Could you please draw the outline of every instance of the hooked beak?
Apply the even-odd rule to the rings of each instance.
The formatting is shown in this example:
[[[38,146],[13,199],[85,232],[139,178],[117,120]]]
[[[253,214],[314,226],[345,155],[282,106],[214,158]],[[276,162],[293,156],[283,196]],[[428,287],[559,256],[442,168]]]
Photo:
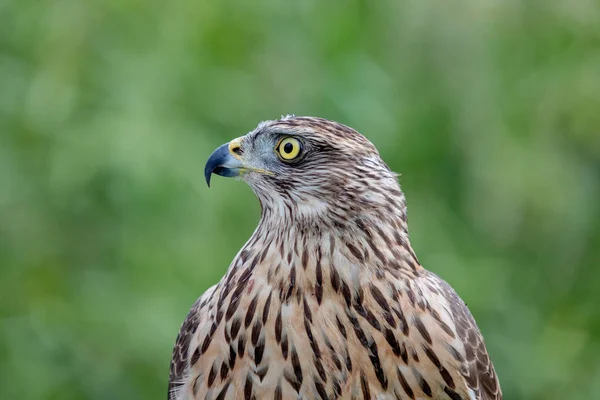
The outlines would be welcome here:
[[[243,165],[236,155],[232,151],[240,147],[240,139],[236,139],[228,143],[222,145],[213,152],[209,158],[205,166],[204,173],[207,184],[210,188],[211,175],[214,173],[221,176],[228,177],[235,177],[240,175],[244,169]]]

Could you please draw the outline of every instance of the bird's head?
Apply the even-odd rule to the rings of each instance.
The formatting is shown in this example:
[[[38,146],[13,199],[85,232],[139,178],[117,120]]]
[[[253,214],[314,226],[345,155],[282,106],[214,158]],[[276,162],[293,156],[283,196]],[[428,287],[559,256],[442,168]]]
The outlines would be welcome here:
[[[388,218],[398,216],[405,220],[404,198],[397,182],[396,176],[381,159],[377,150],[365,137],[353,129],[341,124],[320,118],[287,116],[279,120],[262,122],[251,132],[217,148],[206,162],[205,177],[209,186],[212,173],[227,177],[239,177],[250,185],[260,200],[263,213],[291,221],[309,223],[317,221],[334,225],[341,224],[374,213]]]

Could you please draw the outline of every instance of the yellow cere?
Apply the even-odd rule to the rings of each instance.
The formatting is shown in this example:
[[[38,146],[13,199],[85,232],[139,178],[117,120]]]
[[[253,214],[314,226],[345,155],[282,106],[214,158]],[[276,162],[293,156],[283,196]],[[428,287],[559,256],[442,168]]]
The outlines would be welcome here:
[[[295,159],[300,153],[301,149],[301,145],[300,141],[292,137],[288,137],[281,140],[278,145],[276,149],[281,159],[285,161],[289,161]]]

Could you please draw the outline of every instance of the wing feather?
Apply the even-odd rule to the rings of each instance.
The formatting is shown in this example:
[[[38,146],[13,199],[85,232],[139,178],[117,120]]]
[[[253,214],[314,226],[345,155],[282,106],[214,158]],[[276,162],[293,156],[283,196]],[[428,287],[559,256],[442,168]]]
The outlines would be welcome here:
[[[502,400],[502,394],[496,373],[485,346],[483,338],[477,325],[473,317],[465,303],[447,283],[440,279],[441,287],[450,305],[450,309],[453,316],[458,336],[464,344],[465,350],[467,367],[463,371],[463,376],[468,386],[475,393],[475,399],[482,400]]]
[[[214,286],[209,289],[194,303],[187,316],[182,324],[174,345],[170,366],[170,370],[168,390],[168,400],[175,400],[180,389],[185,383],[184,379],[187,373],[189,366],[189,354],[190,344],[195,333],[208,308],[208,304],[215,287]]]

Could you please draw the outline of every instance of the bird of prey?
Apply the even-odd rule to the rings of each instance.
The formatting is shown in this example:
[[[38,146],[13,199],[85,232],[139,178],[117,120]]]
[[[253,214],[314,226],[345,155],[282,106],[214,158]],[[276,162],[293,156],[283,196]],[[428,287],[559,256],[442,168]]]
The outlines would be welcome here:
[[[216,149],[206,163],[205,175],[208,185],[212,174],[239,178],[248,183],[258,197],[262,210],[258,227],[234,259],[224,277],[197,300],[182,325],[174,347],[170,369],[169,400],[200,399],[407,399],[494,400],[502,399],[500,386],[481,334],[467,306],[447,283],[421,266],[409,242],[405,198],[395,175],[383,161],[372,143],[352,128],[321,118],[288,116],[260,123],[256,129]]]

